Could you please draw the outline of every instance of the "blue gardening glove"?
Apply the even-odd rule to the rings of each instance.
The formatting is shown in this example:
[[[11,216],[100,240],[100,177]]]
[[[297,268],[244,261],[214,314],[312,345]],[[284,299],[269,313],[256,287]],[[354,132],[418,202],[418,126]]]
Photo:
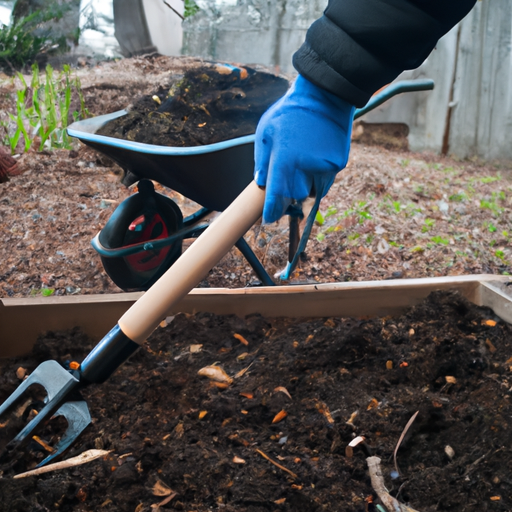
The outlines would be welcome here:
[[[261,118],[256,131],[255,146],[255,166],[254,179],[258,185],[266,187],[266,195],[263,214],[263,223],[275,222],[285,214],[290,205],[301,202],[311,194],[325,196],[333,182],[337,173],[345,167],[348,159],[353,118],[355,107],[333,94],[315,85],[299,75],[287,94],[275,103]]]

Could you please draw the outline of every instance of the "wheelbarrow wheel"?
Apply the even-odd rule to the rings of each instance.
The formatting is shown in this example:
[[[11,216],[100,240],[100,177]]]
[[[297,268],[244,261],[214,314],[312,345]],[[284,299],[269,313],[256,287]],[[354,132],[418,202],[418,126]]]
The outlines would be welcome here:
[[[123,201],[115,211],[99,235],[100,244],[108,249],[128,248],[133,245],[163,239],[173,235],[182,228],[183,224],[182,212],[175,202],[166,196],[155,192],[153,184],[150,180],[141,180],[138,185],[138,192]],[[108,257],[100,254],[101,259],[104,269],[113,282],[125,291],[145,291],[178,259],[182,251],[182,239],[178,239],[171,244],[159,249],[150,248],[134,253],[119,257]]]

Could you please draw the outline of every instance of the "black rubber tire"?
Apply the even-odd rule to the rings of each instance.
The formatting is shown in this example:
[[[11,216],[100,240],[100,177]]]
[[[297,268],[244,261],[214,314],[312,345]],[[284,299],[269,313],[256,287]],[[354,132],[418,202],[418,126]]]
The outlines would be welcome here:
[[[99,235],[99,241],[105,247],[111,249],[123,247],[134,243],[133,235],[128,228],[141,215],[151,216],[155,220],[154,225],[160,233],[152,238],[171,236],[183,227],[183,215],[177,204],[168,197],[154,191],[152,181],[142,179],[138,186],[139,192],[124,200],[115,211]],[[100,255],[103,266],[110,279],[120,288],[125,291],[145,291],[161,277],[179,257],[182,251],[182,242],[180,238],[170,246],[151,253],[141,252],[134,256],[110,258]],[[146,257],[155,260],[154,264],[149,264],[150,269],[136,263]],[[139,237],[135,242],[139,243],[146,240]]]

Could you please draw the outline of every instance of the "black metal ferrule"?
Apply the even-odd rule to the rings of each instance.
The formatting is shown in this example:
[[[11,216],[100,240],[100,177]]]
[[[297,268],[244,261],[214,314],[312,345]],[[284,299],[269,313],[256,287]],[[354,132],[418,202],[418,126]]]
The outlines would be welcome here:
[[[112,373],[134,353],[140,346],[125,335],[118,324],[98,343],[98,344],[87,356],[81,364],[80,369],[80,380],[82,384],[97,383],[101,383],[108,379]]]

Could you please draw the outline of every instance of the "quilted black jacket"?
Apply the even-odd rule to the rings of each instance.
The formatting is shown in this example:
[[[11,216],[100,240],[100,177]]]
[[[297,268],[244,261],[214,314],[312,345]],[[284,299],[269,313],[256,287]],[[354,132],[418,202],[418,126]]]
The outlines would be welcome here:
[[[475,4],[476,0],[330,0],[322,17],[313,24],[308,31],[305,42],[294,55],[293,63],[298,72],[314,83],[334,93],[358,107],[364,106],[374,92],[394,79],[404,70],[417,68],[427,57],[436,45],[437,41],[467,14]]]

